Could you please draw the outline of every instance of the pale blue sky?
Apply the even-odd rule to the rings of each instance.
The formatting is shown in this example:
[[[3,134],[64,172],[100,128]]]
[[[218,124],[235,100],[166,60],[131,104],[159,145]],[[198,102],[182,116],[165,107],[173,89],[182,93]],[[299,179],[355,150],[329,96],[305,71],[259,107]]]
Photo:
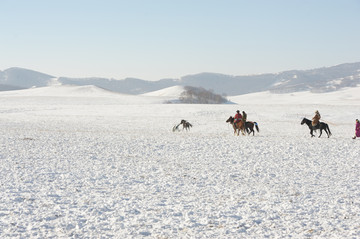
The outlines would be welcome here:
[[[294,69],[308,69],[360,61],[360,0],[178,0],[14,0],[0,0],[0,71],[12,67],[21,67],[36,70],[56,76],[81,77],[93,76],[120,79],[134,77],[146,80],[158,80],[164,78],[179,78],[184,75],[205,72],[213,72],[234,75],[272,73]]]

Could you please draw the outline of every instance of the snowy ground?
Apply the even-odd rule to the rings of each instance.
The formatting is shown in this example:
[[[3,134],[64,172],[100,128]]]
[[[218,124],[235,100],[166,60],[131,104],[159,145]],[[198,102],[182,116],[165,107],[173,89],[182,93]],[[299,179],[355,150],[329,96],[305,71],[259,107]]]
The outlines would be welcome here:
[[[246,97],[233,97],[237,105],[194,105],[164,104],[155,96],[137,97],[106,93],[91,87],[55,87],[12,92],[0,92],[0,238],[33,238],[225,238],[360,238],[360,139],[352,140],[356,118],[360,118],[360,105],[355,96],[342,101],[340,96],[335,103],[314,105],[307,103],[293,105],[294,97],[286,103],[270,104],[265,93],[263,100],[266,104],[246,101]],[[249,120],[258,122],[261,131],[253,136],[234,136],[232,128],[224,121],[238,109],[247,111]],[[324,121],[328,123],[332,132],[332,137],[310,138],[309,129],[300,123],[303,117],[311,118],[315,110],[319,110]],[[172,132],[172,127],[184,118],[193,124],[191,131]]]

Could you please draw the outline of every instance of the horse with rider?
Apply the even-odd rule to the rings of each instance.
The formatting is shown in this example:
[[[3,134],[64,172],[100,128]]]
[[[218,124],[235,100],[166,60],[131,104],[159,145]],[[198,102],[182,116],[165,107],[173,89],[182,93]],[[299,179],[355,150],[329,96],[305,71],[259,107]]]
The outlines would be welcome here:
[[[236,134],[236,131],[238,136],[240,132],[241,131],[243,135],[245,135],[245,131],[249,134],[252,132],[254,136],[255,131],[254,130],[254,125],[256,129],[259,132],[258,124],[256,122],[248,121],[247,120],[247,115],[245,111],[242,111],[242,115],[238,109],[234,117],[230,116],[228,120],[226,122],[231,123],[234,129],[234,134]]]

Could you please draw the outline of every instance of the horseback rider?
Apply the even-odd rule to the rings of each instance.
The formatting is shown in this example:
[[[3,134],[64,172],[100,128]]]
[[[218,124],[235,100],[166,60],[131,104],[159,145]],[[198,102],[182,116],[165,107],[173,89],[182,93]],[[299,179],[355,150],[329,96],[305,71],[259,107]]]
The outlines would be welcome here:
[[[316,110],[315,113],[315,115],[312,119],[312,126],[315,126],[319,123],[321,116],[318,110]]]
[[[246,115],[245,111],[242,111],[242,117],[243,125],[245,125],[247,118],[247,113]]]
[[[246,125],[247,115],[244,110],[243,112],[242,110],[242,128],[245,129],[246,129]]]
[[[239,110],[237,110],[234,118],[234,123],[233,123],[235,127],[236,127],[238,123],[242,120],[242,115],[241,115]]]

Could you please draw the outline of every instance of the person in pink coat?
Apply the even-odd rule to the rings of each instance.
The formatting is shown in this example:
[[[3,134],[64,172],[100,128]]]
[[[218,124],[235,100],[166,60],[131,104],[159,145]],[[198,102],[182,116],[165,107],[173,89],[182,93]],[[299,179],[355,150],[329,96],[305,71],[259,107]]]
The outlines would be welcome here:
[[[353,138],[354,139],[356,139],[356,137],[360,137],[360,123],[358,119],[356,119],[355,135]]]

